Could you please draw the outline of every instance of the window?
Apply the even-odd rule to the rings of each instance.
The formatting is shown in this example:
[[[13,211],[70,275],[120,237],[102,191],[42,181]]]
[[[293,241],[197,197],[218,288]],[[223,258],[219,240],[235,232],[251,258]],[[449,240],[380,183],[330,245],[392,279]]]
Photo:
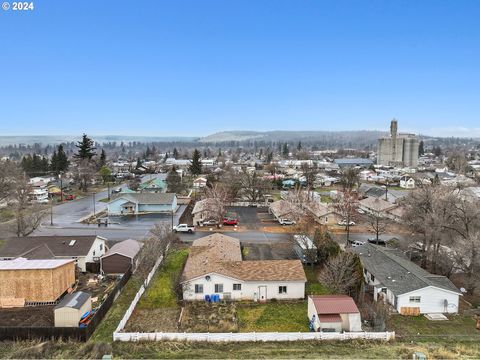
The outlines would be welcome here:
[[[93,256],[95,256],[95,249],[93,252]]]
[[[372,275],[371,273],[370,278],[373,283],[375,280],[375,278],[373,274]]]
[[[195,292],[196,294],[200,294],[203,293],[203,284],[195,284]]]
[[[279,286],[279,294],[286,294],[287,292],[287,286]]]
[[[236,291],[240,291],[241,289],[241,284],[233,284],[233,290]]]
[[[367,275],[367,271],[364,267],[364,274]]]
[[[421,301],[421,297],[419,296],[410,296],[409,301],[411,303],[420,303]]]
[[[99,249],[101,252],[103,249],[103,244],[100,244]]]
[[[223,293],[223,284],[215,284],[215,293]]]

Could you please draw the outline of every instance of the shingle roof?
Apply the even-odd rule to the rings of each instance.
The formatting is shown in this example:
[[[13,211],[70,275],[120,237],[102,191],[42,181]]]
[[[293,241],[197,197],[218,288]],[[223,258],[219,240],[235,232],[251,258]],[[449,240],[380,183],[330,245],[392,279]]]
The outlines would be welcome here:
[[[130,258],[134,258],[140,250],[143,244],[136,240],[128,239],[123,241],[115,243],[102,257],[103,258],[110,256],[114,254],[120,254]]]
[[[182,281],[186,281],[212,273],[215,273],[241,280],[246,281],[306,281],[306,277],[300,260],[275,260],[253,261],[242,261],[241,249],[239,240],[225,235],[216,233],[196,240],[193,243],[182,276]]]
[[[298,214],[300,212],[297,208],[296,206],[285,200],[279,200],[270,204],[270,209],[273,214],[279,218],[287,216],[294,214]]]
[[[334,314],[351,313],[359,313],[358,307],[356,305],[354,301],[350,296],[344,295],[310,295],[309,298],[311,298],[315,306],[318,315]]]
[[[64,297],[60,302],[60,303],[56,305],[54,309],[57,309],[65,307],[79,309],[89,300],[91,296],[89,293],[81,291],[77,291],[66,295]]]
[[[116,195],[112,198],[111,202],[121,198],[134,203],[145,204],[150,204],[171,205],[173,202],[175,197],[175,193],[134,193],[120,194],[122,193]]]
[[[91,236],[45,236],[23,237],[18,237],[7,239],[4,244],[0,249],[0,257],[6,257],[4,258],[22,256],[30,259],[30,253],[32,253],[32,258],[38,258],[34,251],[41,246],[48,247],[49,251],[55,256],[86,256],[90,250],[97,236],[93,235]],[[71,247],[72,240],[76,240]]]
[[[414,263],[404,257],[399,255],[397,250],[385,248],[371,244],[367,244],[353,248],[352,251],[359,253],[363,267],[367,269],[383,286],[389,289],[396,295],[400,295],[426,287],[432,286],[461,294],[460,292],[450,280],[443,276],[431,274]]]
[[[396,207],[397,205],[381,199],[373,197],[369,197],[365,199],[364,199],[359,202],[360,207],[363,207],[373,211],[380,212],[382,212],[387,211]]]

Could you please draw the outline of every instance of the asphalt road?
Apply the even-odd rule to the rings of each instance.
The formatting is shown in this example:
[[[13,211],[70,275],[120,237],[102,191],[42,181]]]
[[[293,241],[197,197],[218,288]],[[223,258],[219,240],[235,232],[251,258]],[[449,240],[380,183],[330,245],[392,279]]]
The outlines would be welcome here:
[[[260,231],[248,231],[242,232],[230,231],[226,231],[222,233],[224,234],[239,239],[241,243],[264,244],[269,244],[282,243],[289,242],[289,234],[281,233],[268,233]],[[192,242],[197,239],[215,233],[215,231],[198,231],[193,234],[181,234],[180,237],[182,241],[188,243]]]

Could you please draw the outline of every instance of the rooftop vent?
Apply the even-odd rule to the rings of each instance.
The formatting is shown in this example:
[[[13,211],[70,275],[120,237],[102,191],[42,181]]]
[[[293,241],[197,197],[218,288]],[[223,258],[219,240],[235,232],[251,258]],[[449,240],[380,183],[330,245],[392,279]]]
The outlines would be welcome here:
[[[69,246],[74,246],[76,242],[76,240],[74,239],[69,242]]]

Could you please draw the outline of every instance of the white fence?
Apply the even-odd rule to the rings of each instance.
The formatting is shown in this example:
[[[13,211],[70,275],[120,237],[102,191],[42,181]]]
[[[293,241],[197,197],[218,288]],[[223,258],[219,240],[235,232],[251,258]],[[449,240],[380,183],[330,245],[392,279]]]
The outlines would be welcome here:
[[[309,332],[269,332],[257,333],[253,332],[247,333],[164,333],[160,332],[152,333],[125,333],[115,332],[113,335],[113,341],[187,341],[210,342],[247,342],[288,341],[311,340],[346,340],[361,339],[389,341],[395,338],[395,332],[357,332],[335,333]]]
[[[134,299],[125,313],[123,317],[119,323],[114,333],[114,340],[115,338],[115,334],[119,332],[124,328],[136,306],[136,305],[145,291],[145,287],[149,284],[156,271],[160,265],[163,260],[163,255],[157,261],[151,271],[147,277],[144,284],[141,286]],[[168,252],[168,247],[167,250]]]

